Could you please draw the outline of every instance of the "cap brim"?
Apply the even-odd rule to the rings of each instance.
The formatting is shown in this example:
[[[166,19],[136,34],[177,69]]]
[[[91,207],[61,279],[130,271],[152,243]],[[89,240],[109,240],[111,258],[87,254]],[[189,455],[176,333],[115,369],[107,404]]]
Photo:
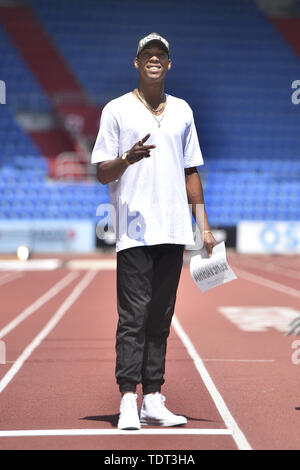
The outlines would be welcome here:
[[[155,43],[169,55],[169,50],[163,42],[158,39],[152,39],[146,43],[141,49],[137,51],[137,55],[139,55],[144,49],[148,48],[151,44]]]

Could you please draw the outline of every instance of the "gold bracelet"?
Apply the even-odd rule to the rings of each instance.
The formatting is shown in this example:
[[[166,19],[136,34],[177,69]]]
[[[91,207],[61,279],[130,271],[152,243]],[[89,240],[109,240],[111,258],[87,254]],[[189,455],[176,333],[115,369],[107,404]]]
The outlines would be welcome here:
[[[202,234],[203,233],[212,233],[211,230],[203,230]]]

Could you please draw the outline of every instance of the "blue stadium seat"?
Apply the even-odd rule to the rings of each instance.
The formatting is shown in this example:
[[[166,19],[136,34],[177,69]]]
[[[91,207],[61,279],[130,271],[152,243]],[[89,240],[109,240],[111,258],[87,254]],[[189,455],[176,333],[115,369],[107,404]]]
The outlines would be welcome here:
[[[300,112],[291,103],[289,93],[290,80],[300,77],[300,62],[288,45],[255,6],[253,0],[209,0],[200,2],[193,0],[174,4],[173,0],[159,1],[160,15],[154,15],[152,5],[134,0],[125,5],[121,0],[109,1],[85,0],[83,9],[81,0],[29,0],[45,29],[94,103],[102,105],[111,99],[135,88],[137,75],[129,59],[134,57],[137,40],[148,32],[156,30],[169,39],[174,66],[167,77],[166,91],[186,99],[192,106],[205,165],[199,168],[204,184],[208,214],[211,225],[230,225],[246,219],[294,220],[299,217],[300,187],[299,183],[300,173]],[[109,201],[108,188],[99,184],[48,182],[46,161],[16,123],[13,111],[8,108],[0,127],[0,142],[4,142],[0,162],[0,217],[11,217],[11,213],[33,217],[74,217],[96,219],[96,208],[100,203]],[[2,58],[1,78],[9,81],[11,90],[23,107],[29,106],[25,96],[35,93],[39,96],[38,105],[43,109],[49,109],[49,102],[0,26],[0,54]],[[10,209],[16,186],[21,190],[16,195],[12,213]],[[26,212],[18,205],[26,196]],[[19,76],[23,77],[21,89],[19,86]]]

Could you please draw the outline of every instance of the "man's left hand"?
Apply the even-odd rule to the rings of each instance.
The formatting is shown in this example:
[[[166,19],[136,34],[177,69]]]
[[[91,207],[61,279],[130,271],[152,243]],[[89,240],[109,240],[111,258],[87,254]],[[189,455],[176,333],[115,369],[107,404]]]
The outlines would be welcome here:
[[[203,235],[203,244],[207,252],[209,258],[210,256],[211,258],[213,248],[217,245],[217,243],[212,233],[210,232],[204,232]]]

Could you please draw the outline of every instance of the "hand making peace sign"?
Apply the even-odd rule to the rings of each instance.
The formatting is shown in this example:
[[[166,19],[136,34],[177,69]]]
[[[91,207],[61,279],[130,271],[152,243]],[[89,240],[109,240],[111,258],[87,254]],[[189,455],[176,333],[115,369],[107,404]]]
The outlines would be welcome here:
[[[149,139],[150,135],[150,133],[148,133],[145,137],[135,144],[128,152],[127,158],[130,164],[136,163],[137,162],[144,158],[146,158],[150,157],[150,150],[155,148],[157,146],[155,145],[144,145],[145,142]]]

